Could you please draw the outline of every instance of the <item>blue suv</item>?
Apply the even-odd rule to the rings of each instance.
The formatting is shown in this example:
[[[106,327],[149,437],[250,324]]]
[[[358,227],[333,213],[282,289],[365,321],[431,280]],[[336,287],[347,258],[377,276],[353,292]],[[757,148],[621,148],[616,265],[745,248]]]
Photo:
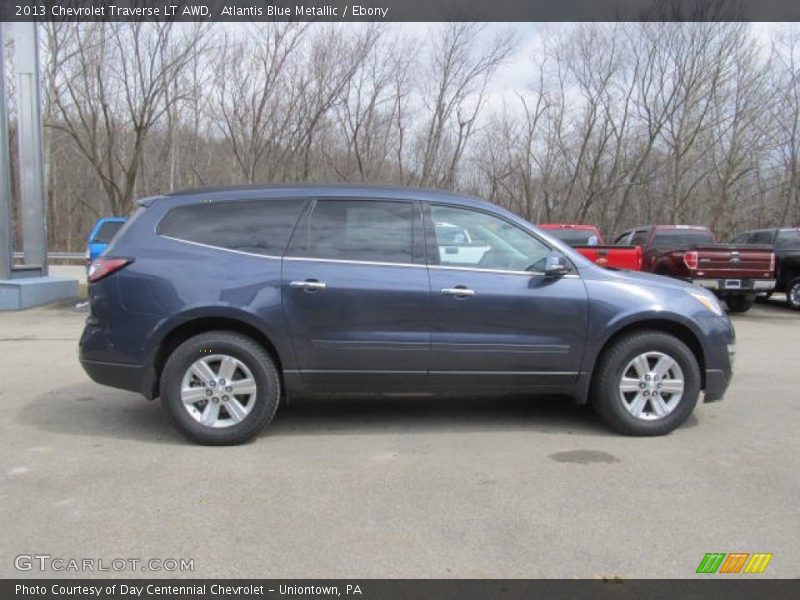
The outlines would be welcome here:
[[[92,229],[87,240],[87,246],[85,254],[85,265],[87,270],[95,259],[106,250],[113,238],[125,223],[126,219],[117,217],[106,217],[98,220]]]
[[[565,394],[580,403],[591,403],[606,424],[627,435],[657,435],[669,432],[688,419],[702,390],[706,401],[720,400],[731,379],[735,330],[714,296],[708,291],[662,276],[603,269],[508,211],[479,200],[436,191],[360,186],[279,186],[197,190],[144,199],[104,255],[93,261],[88,278],[91,310],[80,343],[80,361],[92,380],[161,399],[174,425],[191,440],[207,444],[238,444],[256,435],[272,418],[285,398],[320,392],[514,394]]]

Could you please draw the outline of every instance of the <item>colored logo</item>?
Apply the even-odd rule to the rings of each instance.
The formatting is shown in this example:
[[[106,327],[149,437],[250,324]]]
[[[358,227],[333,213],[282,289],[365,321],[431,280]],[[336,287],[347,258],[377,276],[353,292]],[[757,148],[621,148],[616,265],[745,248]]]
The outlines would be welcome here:
[[[770,553],[706,553],[697,568],[696,573],[705,574],[714,574],[763,573],[774,555]]]

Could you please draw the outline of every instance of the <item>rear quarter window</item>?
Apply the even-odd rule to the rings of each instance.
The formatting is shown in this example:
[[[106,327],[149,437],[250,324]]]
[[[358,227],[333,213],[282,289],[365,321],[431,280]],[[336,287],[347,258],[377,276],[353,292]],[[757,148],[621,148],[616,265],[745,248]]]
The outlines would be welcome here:
[[[158,235],[236,251],[275,256],[282,255],[304,205],[304,200],[253,200],[249,201],[228,201],[203,203],[173,208],[163,218],[157,229]]]

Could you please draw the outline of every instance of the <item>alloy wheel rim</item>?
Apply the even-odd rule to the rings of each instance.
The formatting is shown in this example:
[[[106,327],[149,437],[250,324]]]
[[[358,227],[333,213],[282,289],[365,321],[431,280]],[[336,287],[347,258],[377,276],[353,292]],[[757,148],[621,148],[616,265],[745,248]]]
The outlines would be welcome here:
[[[622,372],[619,384],[619,397],[626,410],[637,419],[649,421],[663,419],[674,411],[683,397],[685,382],[683,372],[675,359],[662,352],[651,351],[638,355],[630,361]]]
[[[221,354],[216,354],[203,357],[192,363],[183,377],[180,394],[183,407],[194,420],[204,426],[214,428],[223,428],[235,425],[243,421],[250,413],[255,405],[257,393],[257,385],[250,369],[240,360],[232,356]]]
[[[791,288],[789,292],[789,302],[794,306],[800,306],[800,283],[795,283]]]

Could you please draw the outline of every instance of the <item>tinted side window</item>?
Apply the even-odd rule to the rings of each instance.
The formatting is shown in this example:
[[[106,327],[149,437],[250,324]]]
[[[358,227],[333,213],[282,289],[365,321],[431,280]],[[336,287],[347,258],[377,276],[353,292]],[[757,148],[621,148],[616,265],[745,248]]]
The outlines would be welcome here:
[[[158,226],[157,234],[184,240],[238,251],[275,256],[281,256],[304,205],[304,200],[227,201],[205,203],[174,208],[167,213]]]
[[[295,256],[342,260],[401,263],[413,263],[414,233],[414,204],[410,202],[394,202],[363,200],[320,200],[316,204],[305,225],[292,244],[291,255]]]
[[[635,232],[631,240],[630,245],[639,246],[644,246],[647,240],[649,232],[648,230],[641,230]]]
[[[746,232],[738,235],[731,240],[732,245],[733,244],[748,244],[749,242],[748,237],[750,234]]]
[[[125,224],[122,222],[104,222],[91,241],[93,243],[100,243],[109,244],[117,233],[122,227]]]
[[[750,244],[772,244],[773,238],[773,232],[768,230],[763,231],[758,231],[751,234],[748,240]]]
[[[630,239],[633,232],[629,231],[622,234],[615,239],[614,245],[630,245]]]
[[[800,229],[796,229],[792,230],[788,230],[780,231],[777,240],[777,247],[781,249],[790,248],[796,248],[800,247]]]

